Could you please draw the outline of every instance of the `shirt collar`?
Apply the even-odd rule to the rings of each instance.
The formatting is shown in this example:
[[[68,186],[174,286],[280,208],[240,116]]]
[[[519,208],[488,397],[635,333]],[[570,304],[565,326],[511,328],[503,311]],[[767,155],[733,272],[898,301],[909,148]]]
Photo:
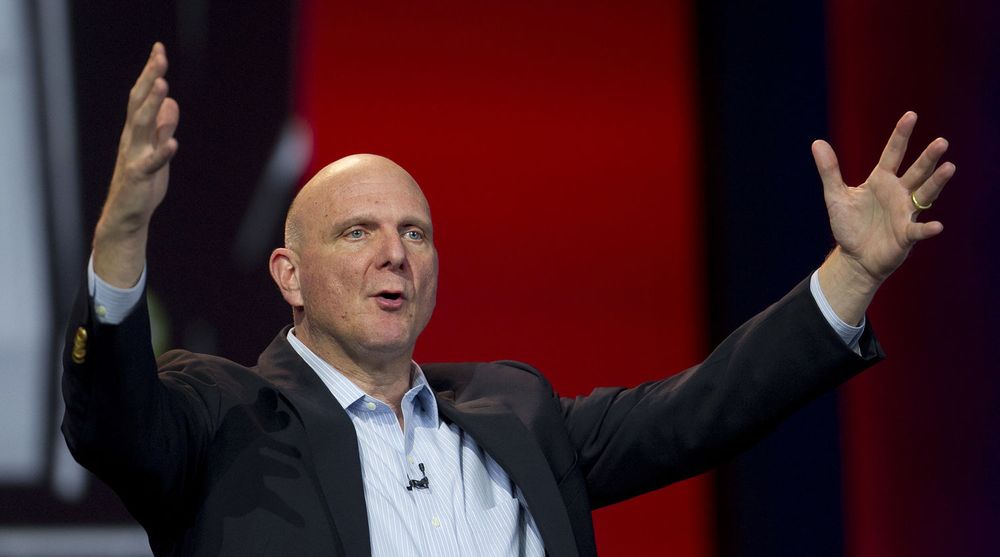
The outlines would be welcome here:
[[[287,339],[290,345],[319,377],[345,411],[369,395],[344,375],[316,354],[296,337],[292,327],[287,335]],[[424,413],[436,420],[438,416],[437,402],[419,365],[411,360],[411,385],[409,390],[404,394],[402,402],[403,407],[412,405],[415,412]]]

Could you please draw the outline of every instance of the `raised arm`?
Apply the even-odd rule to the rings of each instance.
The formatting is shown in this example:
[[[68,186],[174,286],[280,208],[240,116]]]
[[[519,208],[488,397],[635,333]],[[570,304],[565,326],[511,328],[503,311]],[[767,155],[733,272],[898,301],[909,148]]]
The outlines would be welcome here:
[[[147,525],[161,516],[179,513],[199,468],[199,461],[213,426],[209,404],[219,397],[201,396],[192,385],[200,384],[182,375],[158,376],[150,338],[149,319],[142,288],[131,310],[115,312],[121,319],[107,319],[103,304],[95,306],[102,289],[82,288],[68,323],[62,382],[65,406],[62,429],[71,453],[82,464],[114,488],[136,518]],[[165,49],[157,42],[131,93],[110,189],[94,236],[93,261],[95,274],[109,285],[125,289],[136,284],[144,268],[149,220],[166,193],[170,160],[177,151],[177,141],[172,137],[178,121],[178,104],[167,96]]]
[[[917,216],[934,202],[956,170],[954,164],[948,162],[937,166],[949,143],[941,137],[933,140],[901,177],[898,172],[917,118],[915,113],[907,111],[898,122],[875,168],[865,182],[856,187],[847,186],[842,179],[837,158],[831,146],[821,139],[813,143],[812,150],[824,187],[824,196],[837,246],[818,271],[820,285],[831,306],[841,319],[850,324],[859,324],[877,289],[888,276],[902,264],[912,247],[919,241],[933,237],[942,232],[943,226],[939,221],[917,222]]]
[[[153,47],[146,64],[129,95],[126,120],[121,136],[116,163],[107,198],[95,231],[93,247],[94,271],[104,281],[115,287],[128,288],[136,283],[144,267],[149,225],[153,213],[162,201],[167,191],[170,161],[178,149],[178,142],[173,136],[179,121],[179,108],[177,102],[168,96],[168,87],[165,77],[168,63],[164,46],[158,42]]]

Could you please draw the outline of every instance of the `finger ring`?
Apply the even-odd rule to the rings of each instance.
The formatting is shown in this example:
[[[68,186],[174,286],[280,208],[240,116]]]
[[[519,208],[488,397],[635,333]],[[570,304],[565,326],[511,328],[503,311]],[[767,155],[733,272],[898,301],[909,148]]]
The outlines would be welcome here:
[[[914,191],[911,195],[911,200],[916,209],[921,210],[926,210],[931,208],[933,202],[927,203],[926,205],[922,205],[917,199]]]

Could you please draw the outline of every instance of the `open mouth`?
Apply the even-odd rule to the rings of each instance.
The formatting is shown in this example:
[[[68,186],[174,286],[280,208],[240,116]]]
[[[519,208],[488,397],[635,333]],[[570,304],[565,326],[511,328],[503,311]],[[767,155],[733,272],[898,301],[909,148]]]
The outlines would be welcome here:
[[[378,307],[386,311],[398,311],[402,309],[405,299],[402,292],[394,291],[381,291],[374,295],[373,297]]]

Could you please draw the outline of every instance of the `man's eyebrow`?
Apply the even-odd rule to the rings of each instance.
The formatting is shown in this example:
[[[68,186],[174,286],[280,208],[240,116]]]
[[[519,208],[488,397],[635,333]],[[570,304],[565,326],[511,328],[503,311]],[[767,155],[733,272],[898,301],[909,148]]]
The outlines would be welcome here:
[[[376,221],[375,216],[368,214],[358,214],[339,220],[333,221],[332,226],[333,224],[334,229],[339,230],[349,228],[358,225],[370,224]]]
[[[375,223],[379,220],[375,215],[367,213],[362,213],[351,216],[333,223],[333,228],[338,232],[354,226],[363,225],[370,225]],[[401,220],[399,226],[404,227],[415,226],[420,228],[427,232],[433,232],[433,224],[428,220],[420,217],[410,216]]]
[[[427,220],[417,217],[412,218],[407,218],[402,221],[402,226],[415,226],[421,229],[428,234],[433,234],[433,225],[431,221]]]

